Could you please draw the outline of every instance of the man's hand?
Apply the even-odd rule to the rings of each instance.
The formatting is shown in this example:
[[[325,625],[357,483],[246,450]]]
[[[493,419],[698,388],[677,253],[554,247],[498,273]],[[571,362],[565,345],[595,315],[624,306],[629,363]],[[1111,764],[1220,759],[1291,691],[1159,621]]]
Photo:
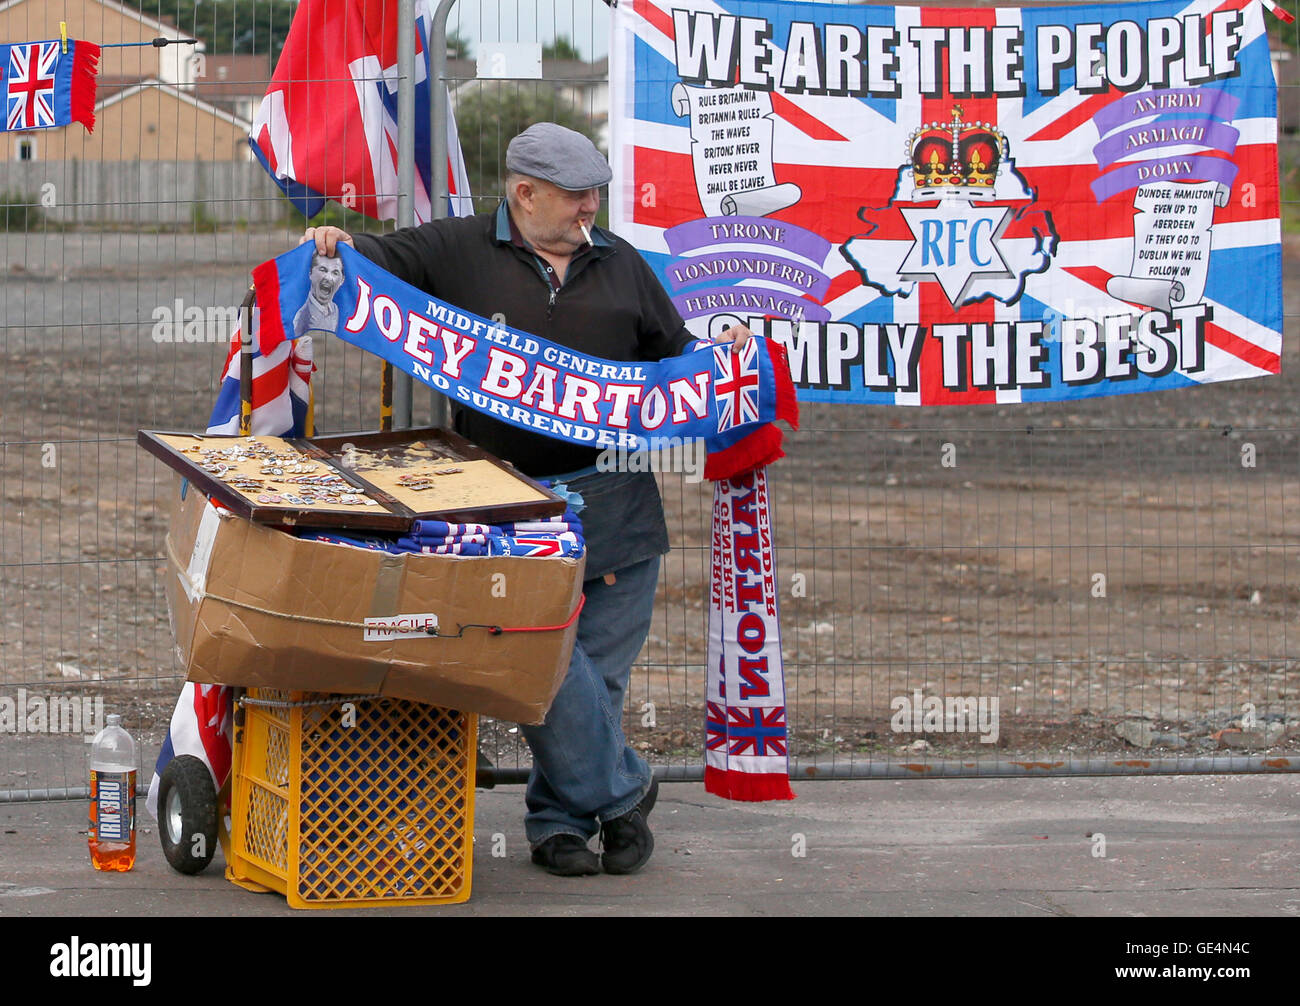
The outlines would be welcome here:
[[[335,257],[337,244],[341,241],[351,247],[355,248],[351,235],[339,228],[332,226],[308,227],[299,241],[299,245],[310,241],[315,243],[317,252],[328,257]]]
[[[746,326],[742,324],[730,326],[714,337],[714,343],[720,343],[731,342],[732,353],[738,353],[744,345],[753,335],[752,331]]]

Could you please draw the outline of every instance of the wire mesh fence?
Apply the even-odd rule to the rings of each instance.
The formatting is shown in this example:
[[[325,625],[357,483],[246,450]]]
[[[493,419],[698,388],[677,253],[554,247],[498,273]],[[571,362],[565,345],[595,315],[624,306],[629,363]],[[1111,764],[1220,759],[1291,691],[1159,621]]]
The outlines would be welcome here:
[[[1300,763],[1300,655],[1292,619],[1300,590],[1300,428],[1290,343],[1296,282],[1286,277],[1288,340],[1279,377],[1066,404],[914,409],[811,405],[771,475],[794,772],[800,776],[1074,771],[1279,770]],[[250,267],[295,245],[304,223],[232,134],[247,134],[295,5],[267,0],[227,3],[78,4],[70,35],[108,42],[195,36],[205,47],[138,47],[100,82],[105,110],[95,135],[8,132],[0,174],[3,392],[0,396],[0,799],[48,798],[85,789],[89,735],[115,710],[140,743],[144,777],[156,759],[181,682],[162,592],[167,514],[176,476],[134,446],[136,429],[202,430],[206,426]],[[448,78],[478,211],[495,208],[506,143],[527,122],[555,118],[608,143],[607,13],[599,0],[530,4],[461,0],[450,15]],[[679,473],[660,474],[674,548],[663,563],[652,633],[634,672],[624,719],[629,738],[672,778],[690,778],[702,768],[710,488]],[[321,433],[375,429],[379,415],[379,363],[333,340],[316,346],[316,427]],[[1294,29],[1270,25],[1281,86],[1284,243],[1290,249],[1300,149],[1295,136]],[[5,40],[55,38],[72,4],[31,0],[0,12]],[[482,750],[499,768],[523,768],[529,758],[513,723],[483,722]],[[540,79],[512,80],[492,56],[541,43]],[[354,228],[389,229],[332,205],[321,219]],[[432,416],[431,398],[416,390],[414,422]]]

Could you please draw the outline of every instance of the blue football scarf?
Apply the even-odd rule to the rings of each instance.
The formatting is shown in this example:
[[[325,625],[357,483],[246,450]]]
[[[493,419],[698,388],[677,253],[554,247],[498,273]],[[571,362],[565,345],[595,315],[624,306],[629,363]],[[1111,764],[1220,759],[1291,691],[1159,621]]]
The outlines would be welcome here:
[[[705,789],[724,798],[755,801],[793,798],[788,781],[787,728],[773,551],[765,466],[783,456],[778,418],[797,428],[797,404],[783,347],[756,336],[735,353],[729,345],[707,345],[659,362],[618,362],[586,356],[526,332],[472,315],[406,284],[346,246],[339,246],[342,276],[333,260],[316,261],[310,242],[257,267],[253,273],[261,319],[260,344],[265,354],[285,339],[323,330],[374,354],[459,403],[524,429],[586,446],[622,451],[659,450],[702,437],[708,449],[704,475],[715,482],[711,568],[705,759]],[[488,534],[487,554],[555,556],[580,553],[583,544],[568,534]],[[439,552],[474,553],[485,546],[468,542],[423,546]],[[457,532],[429,526],[428,532],[441,538]],[[324,278],[313,294],[313,272]]]
[[[781,457],[778,418],[797,426],[797,406],[784,348],[766,339],[752,338],[738,354],[725,345],[707,347],[656,362],[618,362],[587,356],[523,331],[464,312],[401,281],[344,244],[339,246],[343,277],[323,304],[312,297],[314,247],[310,242],[257,267],[253,273],[262,324],[260,344],[265,354],[286,338],[317,331],[310,322],[332,325],[328,332],[393,364],[396,369],[446,394],[452,400],[520,428],[584,446],[628,451],[659,450],[699,437],[709,448],[705,476],[714,479],[736,475]]]

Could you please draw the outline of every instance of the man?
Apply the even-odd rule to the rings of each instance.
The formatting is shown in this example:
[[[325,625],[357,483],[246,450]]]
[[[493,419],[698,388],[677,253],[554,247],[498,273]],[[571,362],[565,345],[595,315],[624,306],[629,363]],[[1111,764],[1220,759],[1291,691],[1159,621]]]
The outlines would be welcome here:
[[[293,320],[295,339],[312,332],[337,333],[339,318],[338,306],[332,301],[343,280],[342,260],[334,256],[327,256],[319,252],[312,257],[310,275],[310,292],[302,307],[295,315]]]
[[[650,858],[654,842],[646,819],[656,799],[657,785],[648,764],[627,744],[622,728],[623,703],[632,664],[648,633],[660,558],[670,548],[658,489],[652,472],[596,472],[597,450],[514,428],[477,412],[462,409],[456,416],[456,430],[533,477],[560,478],[583,496],[587,554],[585,600],[569,670],[543,725],[521,728],[535,759],[527,788],[525,825],[533,862],[560,876],[634,873]],[[613,176],[607,162],[586,136],[552,123],[538,123],[513,138],[506,152],[506,198],[494,213],[435,221],[380,237],[348,234],[334,227],[308,228],[302,241],[314,241],[319,254],[332,257],[340,240],[397,276],[461,308],[595,356],[620,361],[656,360],[680,353],[695,342],[667,295],[635,248],[594,224],[602,188]],[[738,349],[752,333],[737,325],[722,335]],[[587,843],[599,830],[603,855],[596,857]]]

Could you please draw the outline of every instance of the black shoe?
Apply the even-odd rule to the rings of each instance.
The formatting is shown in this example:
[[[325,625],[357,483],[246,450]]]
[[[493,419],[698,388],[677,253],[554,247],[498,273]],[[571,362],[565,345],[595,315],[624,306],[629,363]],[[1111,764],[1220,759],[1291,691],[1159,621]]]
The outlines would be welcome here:
[[[587,846],[586,841],[579,836],[565,833],[553,836],[532,850],[531,857],[533,863],[546,868],[549,873],[558,876],[579,876],[594,875],[600,873],[600,860]]]
[[[658,791],[658,782],[652,778],[650,788],[637,806],[628,813],[603,824],[601,830],[601,841],[603,849],[601,864],[607,874],[630,874],[640,869],[649,860],[654,848],[653,836],[645,820],[656,802]]]

